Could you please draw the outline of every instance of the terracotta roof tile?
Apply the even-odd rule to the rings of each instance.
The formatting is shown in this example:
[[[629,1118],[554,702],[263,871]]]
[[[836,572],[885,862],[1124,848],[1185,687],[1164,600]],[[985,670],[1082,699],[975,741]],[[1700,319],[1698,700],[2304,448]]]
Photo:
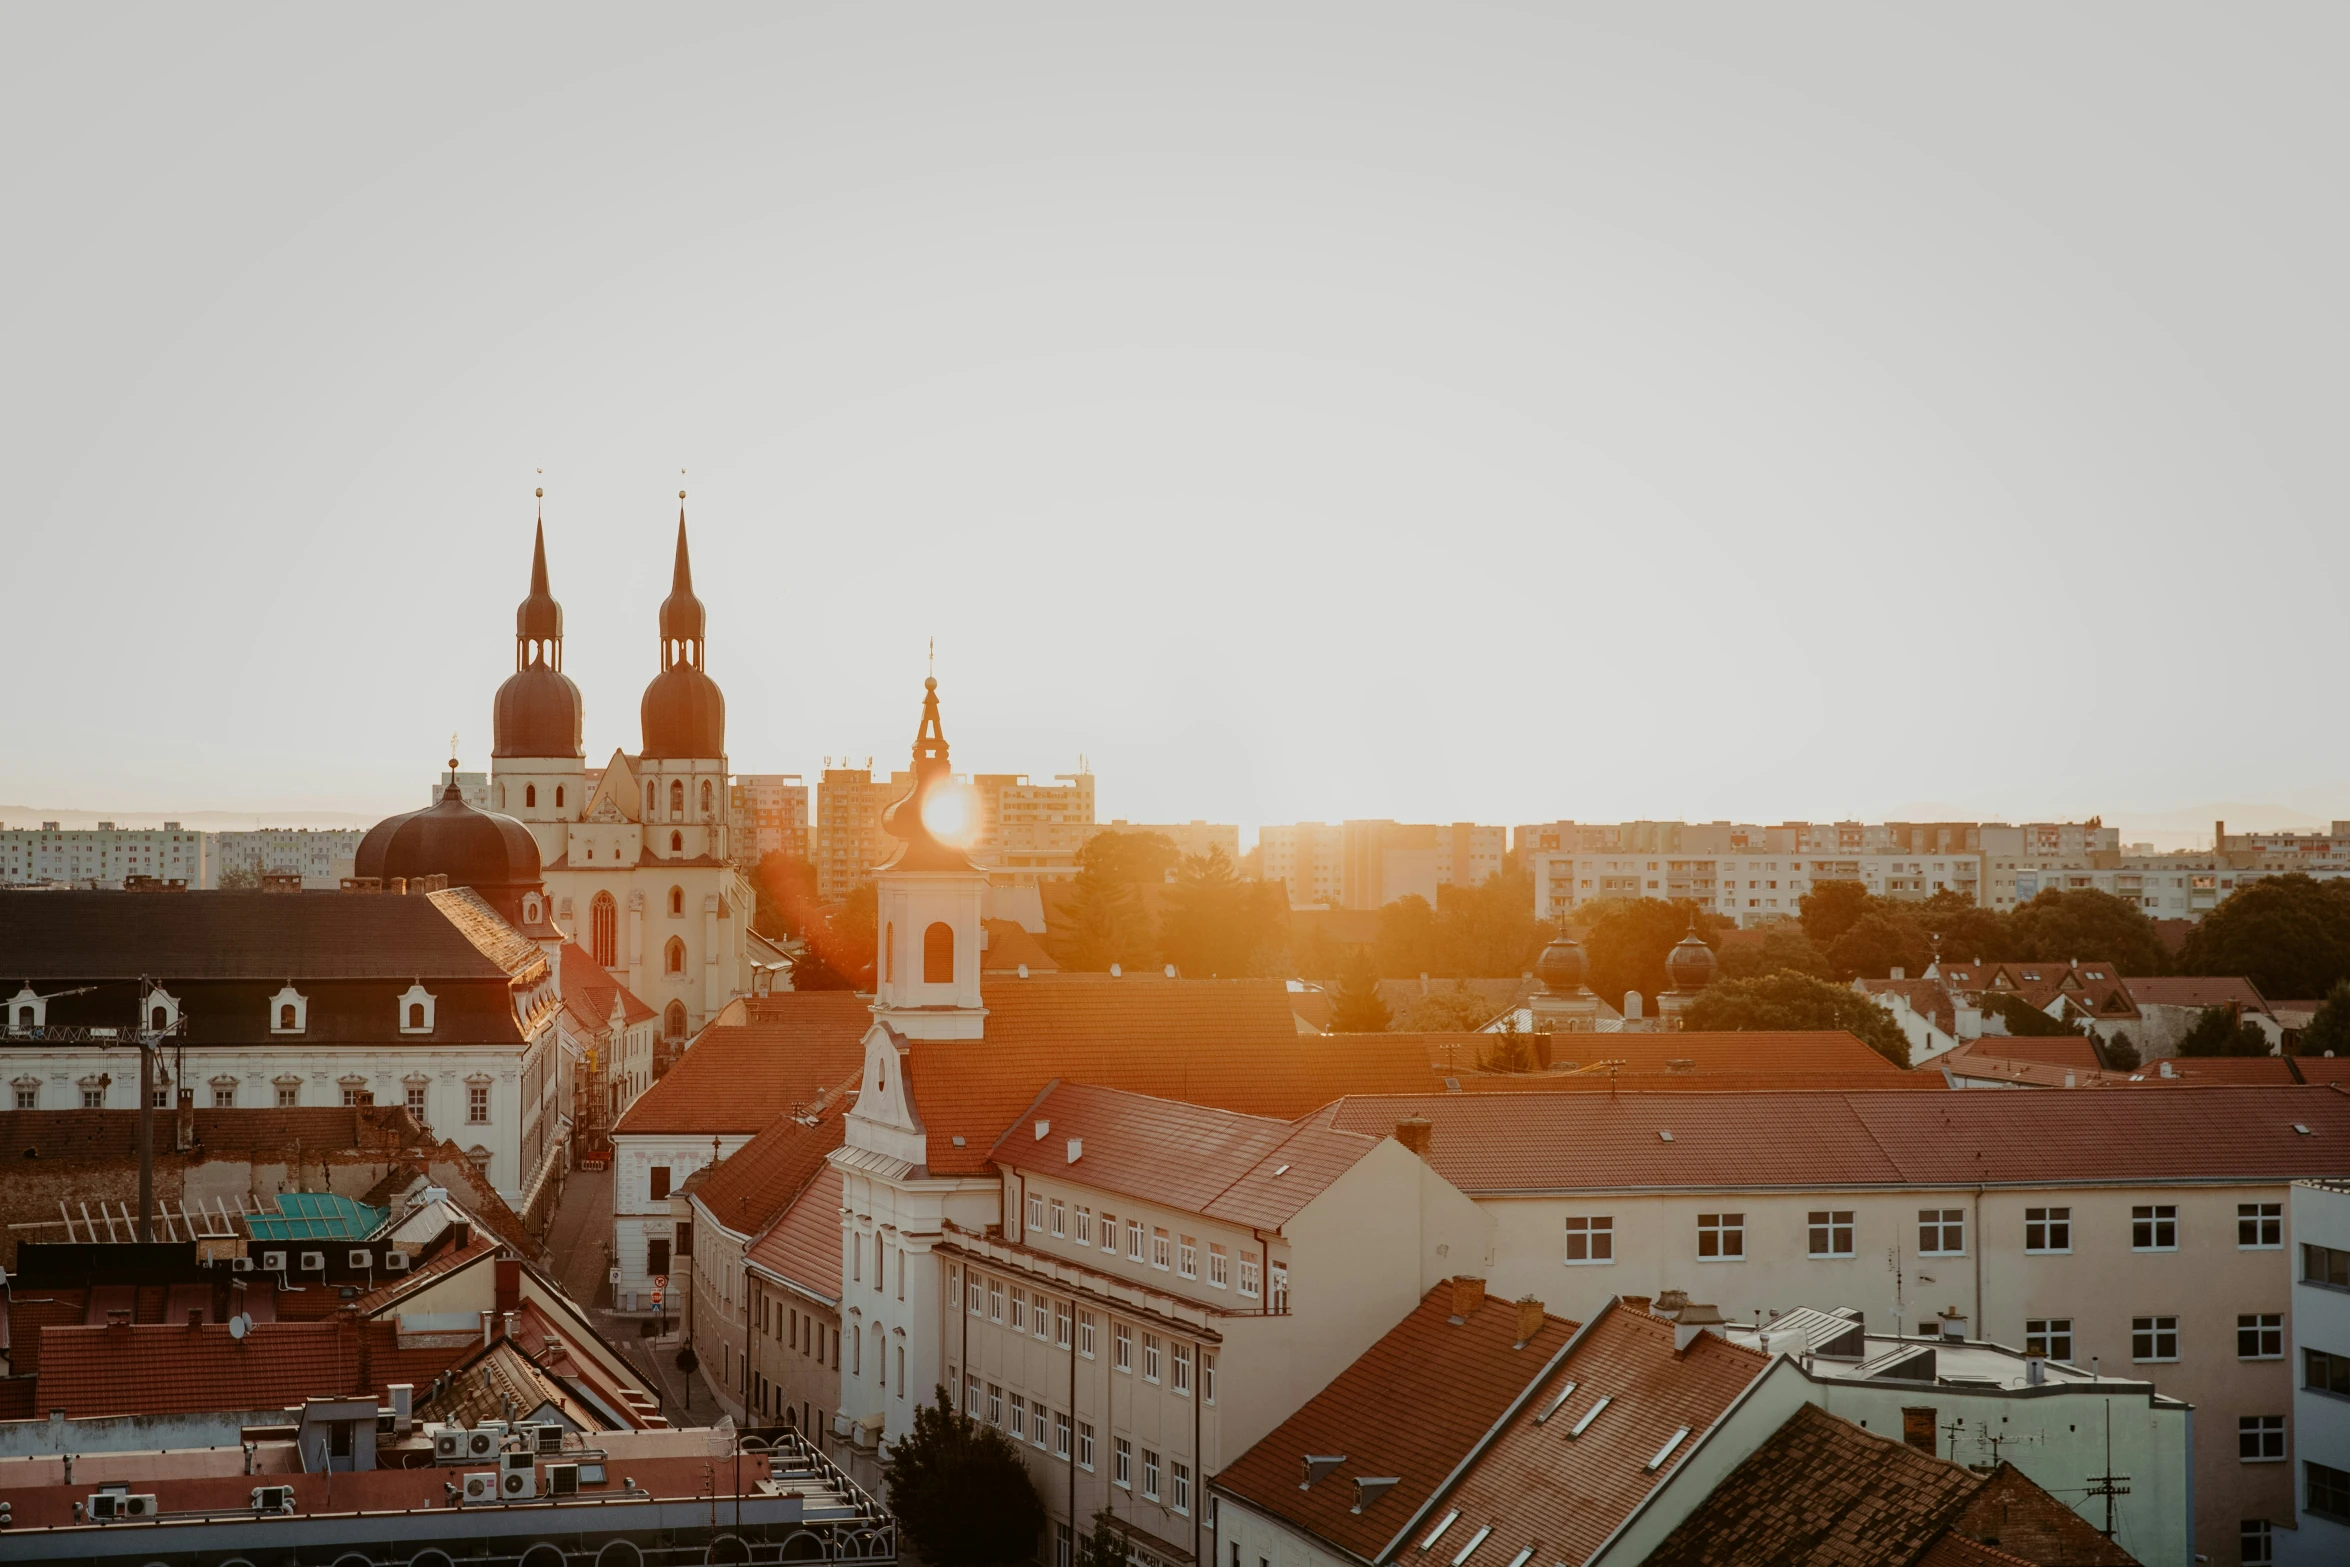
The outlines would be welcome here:
[[[621,1006],[625,1023],[642,1023],[658,1015],[620,981],[596,963],[591,954],[574,942],[563,943],[559,953],[560,985],[565,1006],[588,1027],[599,1030],[609,1026],[615,1002]]]
[[[1133,1195],[1241,1225],[1276,1230],[1378,1145],[1379,1138],[1315,1125],[1242,1114],[1088,1085],[1056,1084],[996,1142],[991,1155],[999,1164],[1054,1173],[1098,1189]],[[1082,1151],[1074,1164],[1068,1156],[1073,1141]]]
[[[232,1338],[226,1325],[52,1326],[42,1329],[39,1407],[66,1410],[68,1418],[134,1413],[164,1413],[277,1408],[314,1396],[380,1396],[391,1381],[428,1382],[460,1354],[457,1350],[399,1350],[396,1323],[332,1319],[306,1322],[257,1323],[241,1340]],[[367,1335],[368,1376],[361,1376],[359,1334]]]
[[[1021,965],[1026,965],[1032,974],[1058,972],[1059,966],[1035,935],[1011,919],[988,919],[983,921],[987,939],[983,960],[983,971],[990,973],[1015,973]]]
[[[841,1297],[842,1205],[842,1175],[828,1164],[797,1194],[781,1218],[747,1250],[747,1260],[751,1264],[837,1305]]]
[[[1825,1184],[1971,1184],[2096,1179],[2283,1179],[2350,1174],[2350,1095],[2327,1087],[2183,1087],[2164,1093],[1543,1094],[1352,1097],[1333,1104],[1322,1116],[1327,1125],[1382,1136],[1408,1115],[1432,1121],[1430,1164],[1463,1191],[1668,1189],[1693,1186],[1810,1188]]]
[[[2268,1005],[2250,980],[2242,977],[2162,976],[2128,978],[2123,982],[2139,1006],[2158,1005],[2205,1008],[2233,1003],[2248,1011],[2266,1012]]]
[[[1548,1315],[1532,1343],[1516,1350],[1516,1306],[1490,1298],[1460,1325],[1452,1325],[1453,1287],[1449,1282],[1426,1296],[1417,1308],[1301,1407],[1217,1476],[1216,1487],[1368,1560],[1378,1553],[1563,1347],[1576,1324]],[[1356,1477],[1396,1477],[1400,1484],[1355,1514]],[[1308,1454],[1346,1457],[1337,1470],[1301,1491],[1302,1461]]]
[[[1553,1069],[1620,1061],[1619,1074],[1698,1076],[1724,1071],[1756,1076],[1778,1073],[1826,1073],[1892,1079],[1904,1071],[1847,1031],[1793,1031],[1553,1034],[1547,1037]],[[1490,1052],[1503,1036],[1479,1033],[1398,1033],[1388,1037],[1420,1041],[1432,1065],[1450,1071],[1474,1066],[1481,1053]]]
[[[753,1135],[861,1069],[863,1036],[871,1024],[870,999],[847,991],[792,992],[763,999],[755,1023],[706,1027],[680,1059],[624,1113],[614,1128],[615,1135],[676,1133]]]
[[[786,1114],[713,1168],[694,1192],[694,1199],[714,1221],[740,1236],[756,1236],[771,1226],[822,1168],[826,1168],[827,1155],[843,1144],[843,1112],[852,1101],[856,1081],[852,1076],[826,1090],[824,1107],[805,1120]]]
[[[2091,1041],[2083,1036],[2014,1037],[1985,1035],[1969,1046],[1973,1053],[2069,1068],[2082,1072],[2094,1072],[2104,1070]]]

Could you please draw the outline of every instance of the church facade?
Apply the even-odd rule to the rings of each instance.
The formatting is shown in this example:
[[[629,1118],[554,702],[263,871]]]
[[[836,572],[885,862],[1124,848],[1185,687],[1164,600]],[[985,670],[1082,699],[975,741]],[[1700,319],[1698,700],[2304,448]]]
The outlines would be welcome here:
[[[617,750],[600,770],[588,770],[582,743],[582,698],[562,669],[562,612],[549,589],[542,522],[536,542],[530,592],[517,610],[516,669],[496,693],[491,780],[492,808],[523,823],[538,843],[554,921],[658,1015],[661,1036],[673,1046],[694,1034],[732,998],[752,988],[747,928],[754,903],[750,883],[738,866],[725,751],[723,695],[705,670],[706,612],[693,592],[685,521],[681,505],[671,591],[659,611],[659,667],[640,704],[641,746],[636,754]]]

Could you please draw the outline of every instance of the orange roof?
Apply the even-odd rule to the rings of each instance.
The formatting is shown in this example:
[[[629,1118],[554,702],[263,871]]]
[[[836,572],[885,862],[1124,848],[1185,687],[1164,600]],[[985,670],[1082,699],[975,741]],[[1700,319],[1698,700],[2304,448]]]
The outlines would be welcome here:
[[[560,986],[565,1006],[591,1028],[601,1029],[609,1025],[615,1001],[622,1007],[626,1023],[650,1021],[657,1014],[622,983],[595,962],[591,955],[576,943],[567,941],[559,949]]]
[[[904,1045],[905,1079],[928,1135],[928,1164],[933,1174],[977,1174],[988,1168],[989,1149],[1056,1078],[1248,1114],[1293,1120],[1349,1092],[1414,1092],[1435,1086],[1424,1051],[1404,1035],[1299,1035],[1280,980],[1193,980],[1063,973],[1022,980],[995,976],[984,978],[985,1040],[911,1040]]]
[[[2103,1071],[2092,1042],[2084,1036],[2006,1036],[1984,1035],[1966,1047],[1971,1053],[2069,1068],[2081,1072]]]
[[[804,1118],[785,1114],[736,1152],[723,1159],[694,1190],[694,1199],[714,1221],[737,1234],[755,1237],[775,1221],[826,1164],[827,1154],[843,1145],[844,1112],[853,1099],[857,1080],[852,1076],[825,1092],[823,1105]]]
[[[2328,1056],[2298,1056],[2291,1058],[2292,1068],[2304,1082],[2315,1084],[2327,1084],[2350,1081],[2350,1057]]]
[[[1133,1195],[1240,1225],[1276,1230],[1376,1147],[1380,1138],[1315,1125],[1247,1115],[1087,1085],[1055,1084],[997,1141],[991,1156],[1000,1164],[1061,1175],[1098,1189]]]
[[[836,1306],[841,1296],[842,1206],[842,1176],[829,1164],[817,1172],[771,1228],[748,1248],[747,1262]]]
[[[239,1341],[224,1325],[48,1326],[41,1330],[39,1408],[65,1410],[68,1417],[280,1408],[313,1397],[389,1396],[383,1391],[392,1382],[426,1383],[466,1352],[462,1349],[400,1350],[395,1322],[327,1319],[256,1324]],[[360,1336],[364,1334],[368,1364],[362,1373]]]
[[[1503,1413],[1521,1398],[1574,1332],[1575,1323],[1546,1314],[1533,1340],[1518,1350],[1515,1304],[1491,1298],[1454,1324],[1454,1286],[1447,1281],[1300,1408],[1216,1476],[1215,1487],[1365,1560],[1375,1560],[1421,1503],[1436,1491]],[[1356,1477],[1395,1477],[1397,1485],[1357,1512]],[[1307,1455],[1344,1457],[1337,1470],[1301,1489]]]
[[[1748,1071],[1611,1073],[1603,1067],[1568,1072],[1557,1070],[1532,1073],[1464,1072],[1446,1075],[1445,1082],[1457,1082],[1464,1093],[1530,1092],[1545,1093],[1636,1090],[1645,1093],[1764,1091],[1779,1092],[1945,1092],[1951,1086],[1943,1074],[1935,1070],[1942,1058],[1937,1058],[1923,1070],[1884,1073],[1849,1071],[1791,1072]]]
[[[1659,1033],[1637,1032],[1550,1034],[1547,1038],[1553,1070],[1620,1061],[1620,1074],[1698,1075],[1725,1070],[1751,1076],[1779,1073],[1830,1073],[1884,1079],[1900,1077],[1904,1071],[1844,1029],[1813,1031],[1702,1031]],[[1472,1068],[1481,1054],[1490,1052],[1508,1036],[1485,1033],[1399,1033],[1391,1037],[1420,1041],[1432,1065],[1447,1069]]]
[[[819,1092],[857,1074],[862,1062],[861,1039],[871,1024],[870,999],[847,991],[788,992],[762,999],[754,1023],[706,1027],[686,1053],[621,1116],[614,1135],[679,1133],[755,1135],[798,1106],[812,1104]]]
[[[2266,1002],[2248,978],[2212,976],[2130,977],[2123,982],[2139,1006],[2159,1005],[2204,1008],[2234,1004],[2246,1011],[2266,1012]]]
[[[990,973],[1012,973],[1025,964],[1032,974],[1058,972],[1059,966],[1036,937],[1015,921],[1008,919],[984,919],[983,923],[986,939],[982,971]]]

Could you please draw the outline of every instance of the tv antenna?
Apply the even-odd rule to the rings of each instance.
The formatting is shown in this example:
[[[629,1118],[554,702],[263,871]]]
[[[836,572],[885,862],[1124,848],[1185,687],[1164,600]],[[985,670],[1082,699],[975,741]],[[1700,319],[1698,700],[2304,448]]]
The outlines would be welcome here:
[[[2105,1473],[2091,1478],[2085,1495],[2105,1498],[2105,1523],[2101,1533],[2110,1540],[2116,1534],[2115,1511],[2115,1498],[2130,1494],[2129,1477],[2111,1473],[2111,1404],[2109,1398],[2105,1403],[2105,1444],[2106,1452]]]

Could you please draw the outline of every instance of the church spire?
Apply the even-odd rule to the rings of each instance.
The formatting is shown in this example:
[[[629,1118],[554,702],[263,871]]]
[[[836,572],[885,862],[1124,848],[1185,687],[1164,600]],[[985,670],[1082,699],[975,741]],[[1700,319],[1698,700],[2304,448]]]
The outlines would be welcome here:
[[[544,536],[542,487],[537,492],[541,502],[536,532],[529,594],[517,609],[517,670],[541,663],[557,670],[561,668],[562,610],[550,591]]]
[[[663,647],[661,668],[666,669],[681,662],[702,668],[707,614],[692,588],[690,560],[683,502],[686,494],[681,489],[672,591],[660,607],[659,624]]]

